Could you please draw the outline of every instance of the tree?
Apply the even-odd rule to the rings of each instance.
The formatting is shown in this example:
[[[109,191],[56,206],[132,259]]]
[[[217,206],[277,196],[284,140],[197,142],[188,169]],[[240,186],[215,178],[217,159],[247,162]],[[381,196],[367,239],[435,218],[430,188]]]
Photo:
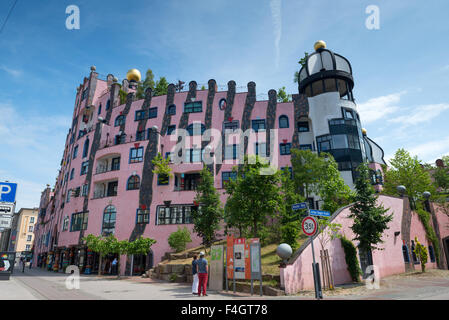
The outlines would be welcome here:
[[[168,242],[171,248],[172,248],[177,252],[185,251],[187,243],[192,242],[190,235],[190,231],[185,227],[181,229],[178,225],[178,230],[170,234],[168,238]]]
[[[292,96],[291,94],[287,94],[285,90],[285,86],[283,87],[278,89],[277,96],[277,97],[278,102],[287,102],[291,101]]]
[[[197,233],[203,240],[202,244],[209,247],[216,238],[216,233],[219,229],[221,220],[223,216],[223,209],[220,200],[219,194],[214,186],[214,178],[212,174],[206,166],[204,166],[200,174],[200,183],[197,185],[195,201],[199,204],[199,209],[191,212],[194,225],[193,231]]]
[[[168,83],[165,77],[160,77],[160,78],[156,83],[154,90],[154,96],[166,95],[168,91]]]
[[[445,164],[445,167],[438,167],[433,170],[432,176],[434,180],[434,184],[436,188],[440,188],[441,192],[449,192],[449,166]],[[444,159],[443,162],[444,164]]]
[[[120,279],[120,261],[121,256],[127,254],[129,250],[129,240],[125,240],[119,241],[113,234],[109,234],[104,240],[104,245],[106,254],[115,254],[118,256],[117,259],[117,279]]]
[[[311,193],[318,193],[318,183],[321,179],[322,173],[325,171],[326,165],[324,158],[314,153],[309,150],[305,150],[291,149],[291,159],[293,174],[295,185],[297,190],[301,190],[305,197],[308,199]]]
[[[161,184],[165,184],[169,182],[169,178],[173,176],[172,171],[172,170],[169,165],[170,163],[170,159],[169,157],[165,159],[162,156],[160,152],[158,152],[158,154],[151,160],[154,167],[154,170],[151,171],[158,176],[159,181]]]
[[[317,232],[318,236],[317,236],[320,243],[321,249],[322,250],[324,251],[327,244],[331,241],[340,237],[338,233],[343,225],[335,223],[330,222],[330,218],[326,217],[319,217],[321,218],[317,219],[318,223]]]
[[[105,248],[103,238],[100,236],[94,236],[93,234],[89,234],[89,235],[85,237],[81,240],[85,241],[85,243],[88,249],[99,254],[99,264],[98,275],[101,275],[102,265],[102,259],[103,255],[105,252]]]
[[[154,90],[155,83],[154,81],[154,77],[153,73],[151,69],[147,69],[146,73],[146,77],[143,83],[139,83],[137,87],[136,94],[137,99],[143,99],[145,96],[145,90],[148,88],[150,88]]]
[[[359,248],[362,252],[366,253],[372,250],[380,249],[376,245],[383,242],[382,237],[385,230],[389,229],[388,224],[393,219],[393,214],[387,215],[385,214],[388,210],[381,205],[376,205],[377,196],[370,182],[369,168],[366,164],[362,164],[357,168],[359,176],[356,180],[356,189],[355,202],[350,209],[351,213],[349,216],[354,222],[351,228],[356,236],[354,239],[359,241]]]
[[[304,197],[295,189],[295,185],[289,170],[284,170],[280,173],[281,184],[280,190],[282,202],[279,209],[280,219],[278,219],[280,227],[279,226],[280,242],[289,244],[293,250],[297,249],[298,245],[297,239],[300,234],[301,230],[300,220],[307,215],[306,210],[293,210],[291,205],[305,201]]]
[[[157,242],[156,240],[149,238],[145,238],[141,236],[135,240],[129,243],[129,245],[128,254],[137,255],[146,255],[150,252],[151,248],[151,246]]]
[[[257,156],[245,156],[243,164],[238,167],[237,171],[237,176],[235,180],[230,180],[226,185],[226,192],[229,196],[225,208],[225,221],[228,228],[238,228],[241,236],[251,236],[257,238],[261,238],[261,241],[265,241],[267,237],[265,232],[269,217],[275,216],[278,211],[281,204],[280,189],[279,184],[280,180],[280,176],[279,172],[269,175],[265,175],[261,174],[261,170],[270,168],[269,164],[265,163]]]
[[[428,259],[428,255],[427,248],[418,241],[417,237],[415,237],[415,243],[416,243],[415,247],[414,252],[418,258],[421,264],[422,272],[425,272],[425,264],[427,263]]]
[[[421,196],[423,192],[428,191],[433,195],[434,193],[434,187],[431,180],[429,172],[423,167],[420,160],[416,156],[412,158],[408,151],[402,149],[398,149],[395,154],[394,158],[390,160],[391,166],[387,171],[384,167],[384,188],[383,193],[393,195],[397,195],[396,187],[403,184],[406,188],[406,193],[413,205],[416,200]]]
[[[307,59],[309,55],[307,52],[304,52],[304,57],[299,60],[298,63],[299,64],[303,67],[305,66]],[[294,75],[294,83],[299,83],[299,71],[296,71]]]

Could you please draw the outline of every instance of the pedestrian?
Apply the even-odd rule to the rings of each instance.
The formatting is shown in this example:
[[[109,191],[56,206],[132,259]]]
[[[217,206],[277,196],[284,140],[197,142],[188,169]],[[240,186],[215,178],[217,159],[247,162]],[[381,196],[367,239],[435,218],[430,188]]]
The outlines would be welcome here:
[[[114,258],[113,262],[112,260],[112,265],[111,272],[112,274],[116,274],[117,258]]]
[[[21,256],[20,261],[22,264],[22,271],[24,274],[25,265],[25,261],[23,257],[22,258]]]
[[[197,255],[193,255],[192,268],[193,281],[192,288],[192,294],[196,295],[197,293],[198,295],[198,283],[199,285],[198,276]]]
[[[32,263],[33,259],[32,255],[30,259],[29,257],[29,269],[33,268],[32,267]]]
[[[208,263],[206,259],[204,258],[205,254],[204,252],[200,252],[200,258],[197,263],[198,273],[199,283],[198,290],[198,294],[200,297],[202,292],[203,296],[207,296],[206,289],[207,285],[208,273]]]

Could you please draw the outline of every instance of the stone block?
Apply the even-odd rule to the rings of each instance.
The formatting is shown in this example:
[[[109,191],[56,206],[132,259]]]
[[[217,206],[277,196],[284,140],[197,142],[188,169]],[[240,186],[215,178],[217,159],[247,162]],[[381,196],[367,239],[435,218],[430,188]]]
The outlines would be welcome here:
[[[160,265],[160,273],[163,274],[167,274],[171,273],[172,267],[172,265],[166,264],[162,264],[164,265]]]
[[[171,265],[171,271],[172,273],[183,274],[184,272],[184,265],[182,264],[175,264]]]
[[[184,275],[177,274],[177,276],[174,282],[181,283],[182,283],[186,282],[186,278],[188,278]]]

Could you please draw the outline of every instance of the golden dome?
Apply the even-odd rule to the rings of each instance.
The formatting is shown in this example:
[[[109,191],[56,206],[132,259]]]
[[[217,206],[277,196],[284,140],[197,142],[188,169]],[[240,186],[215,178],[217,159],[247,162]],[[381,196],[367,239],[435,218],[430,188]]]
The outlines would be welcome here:
[[[128,71],[126,77],[129,81],[133,81],[140,82],[141,78],[141,74],[139,70],[135,69],[132,69]]]
[[[366,135],[367,134],[367,130],[365,128],[361,128],[363,129],[361,130],[363,135]]]
[[[318,40],[320,41],[315,42],[314,47],[315,51],[321,48],[326,48],[326,43],[322,40]]]

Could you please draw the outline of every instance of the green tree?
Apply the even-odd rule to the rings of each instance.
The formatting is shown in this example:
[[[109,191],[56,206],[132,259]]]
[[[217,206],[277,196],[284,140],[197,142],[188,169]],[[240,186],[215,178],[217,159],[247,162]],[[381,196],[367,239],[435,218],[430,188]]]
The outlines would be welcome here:
[[[292,178],[289,170],[282,170],[280,176],[281,181],[280,190],[282,202],[279,209],[280,218],[278,219],[280,239],[281,242],[289,244],[293,250],[297,249],[298,245],[297,239],[301,232],[301,227],[300,222],[307,214],[305,210],[293,210],[291,205],[305,201],[304,198],[295,188],[295,184]]]
[[[267,237],[266,233],[266,227],[269,217],[275,216],[278,211],[281,204],[280,189],[280,176],[279,172],[269,175],[261,174],[264,170],[268,170],[271,167],[257,156],[245,156],[243,164],[238,167],[236,179],[229,181],[226,185],[226,192],[229,196],[225,206],[225,222],[229,228],[238,228],[241,236],[261,237],[261,241],[265,241]]]
[[[299,64],[303,67],[305,66],[307,59],[309,55],[307,52],[304,52],[304,57],[299,60],[298,63]],[[299,83],[299,71],[296,71],[294,75],[294,83]]]
[[[193,231],[197,233],[203,240],[202,244],[209,247],[216,238],[216,233],[220,227],[220,222],[223,217],[223,210],[219,194],[214,186],[214,178],[212,174],[206,166],[204,166],[200,174],[200,183],[197,185],[195,201],[199,204],[199,209],[191,212],[194,225]]]
[[[167,183],[169,182],[169,178],[173,176],[172,171],[172,170],[169,165],[170,163],[170,159],[168,156],[165,160],[162,156],[160,152],[158,152],[158,154],[151,160],[154,167],[155,168],[151,171],[155,174],[158,175],[159,182],[163,184]]]
[[[400,149],[396,151],[394,158],[390,160],[391,165],[388,169],[384,168],[384,188],[383,193],[391,195],[397,195],[396,187],[403,184],[406,188],[406,194],[410,198],[413,207],[415,201],[421,196],[423,192],[428,191],[433,195],[435,193],[429,172],[423,166],[420,160],[416,156],[412,158],[408,151]]]
[[[287,102],[291,101],[292,97],[292,95],[290,94],[288,94],[287,95],[285,86],[283,87],[278,89],[277,96],[278,103],[279,102]]]
[[[305,197],[308,199],[311,193],[318,193],[318,183],[321,179],[322,174],[325,170],[326,164],[323,156],[320,156],[314,153],[309,150],[305,150],[291,149],[291,159],[293,174],[295,185],[297,190],[301,190]]]
[[[330,218],[326,217],[319,217],[321,218],[317,219],[318,223],[317,232],[318,236],[317,236],[320,243],[321,249],[322,250],[324,251],[327,244],[331,241],[340,237],[339,232],[342,227],[342,225],[337,223],[334,223],[330,222]]]
[[[153,70],[149,69],[146,72],[146,77],[143,83],[139,83],[137,87],[136,94],[137,99],[143,99],[145,96],[145,90],[148,88],[150,88],[154,90],[155,85],[153,72],[151,71]]]
[[[91,251],[99,254],[99,264],[98,275],[101,275],[102,265],[102,260],[103,256],[105,253],[104,239],[100,236],[94,236],[93,234],[89,234],[89,235],[83,238],[83,240],[85,243],[88,249],[92,250]]]
[[[105,253],[108,254],[116,254],[117,256],[117,279],[120,279],[120,264],[121,256],[127,254],[128,254],[129,248],[129,242],[130,241],[126,240],[119,241],[114,235],[110,234],[104,240]]]
[[[359,241],[359,249],[363,252],[367,252],[378,249],[377,244],[382,243],[382,236],[384,231],[388,229],[388,223],[392,220],[393,216],[392,214],[386,215],[387,210],[381,205],[376,205],[377,198],[378,198],[370,181],[369,167],[365,164],[361,164],[357,169],[360,176],[356,180],[356,189],[355,202],[350,209],[351,213],[348,217],[353,219],[355,221],[351,227],[356,236],[354,239]]]
[[[418,241],[417,237],[415,237],[415,243],[416,243],[415,247],[414,252],[418,258],[421,264],[422,272],[425,272],[425,264],[427,263],[428,259],[428,253],[427,248]]]
[[[182,230],[178,225],[178,230],[170,234],[168,238],[168,242],[171,248],[173,248],[176,252],[180,252],[185,250],[186,248],[187,243],[188,243],[192,242],[190,234],[190,232],[187,228],[187,227],[182,228]]]
[[[135,240],[131,242],[129,242],[128,254],[137,255],[146,255],[150,252],[151,248],[152,245],[156,243],[155,239],[148,238],[144,238],[142,235]]]
[[[166,95],[168,91],[168,83],[165,77],[160,77],[160,78],[156,83],[154,90],[154,96]]]
[[[440,188],[441,192],[449,192],[449,166],[446,165],[445,167],[438,167],[433,170],[432,176],[434,180],[434,184],[436,188]]]

